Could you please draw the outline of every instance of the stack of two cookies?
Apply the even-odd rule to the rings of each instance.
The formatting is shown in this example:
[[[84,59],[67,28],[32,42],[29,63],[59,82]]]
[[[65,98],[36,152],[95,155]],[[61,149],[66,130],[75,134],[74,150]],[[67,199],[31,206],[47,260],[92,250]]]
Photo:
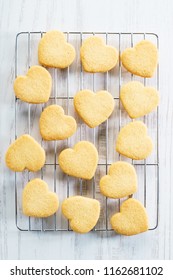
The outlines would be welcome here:
[[[74,149],[67,149],[61,152],[59,156],[59,164],[63,171],[69,175],[85,179],[90,179],[94,176],[98,161],[98,152],[92,143],[85,141],[81,141],[75,145]],[[101,91],[94,93],[88,89],[77,93],[74,99],[74,105],[77,112],[85,123],[89,126],[93,128],[105,121],[111,114],[114,108],[114,100],[111,94],[106,91]],[[13,170],[17,171],[21,171],[27,168],[32,171],[37,171],[44,165],[45,159],[45,155],[44,151],[33,138],[28,135],[25,135],[15,141],[9,149],[6,156],[7,165]],[[51,88],[51,78],[47,70],[39,66],[33,66],[29,71],[27,77],[18,77],[14,85],[16,96],[24,101],[32,103],[44,103],[49,99]],[[69,198],[63,202],[62,208],[64,214],[70,221],[72,229],[82,233],[90,231],[96,224],[98,220],[100,211],[100,203],[96,200],[77,196]],[[56,212],[58,208],[58,200],[56,195],[49,192],[45,183],[39,179],[28,183],[23,192],[23,211],[26,215],[38,217],[44,217],[49,216]],[[118,53],[116,49],[110,46],[105,46],[101,38],[91,37],[84,42],[81,48],[81,58],[84,70],[92,73],[109,71],[116,65],[118,58]],[[54,31],[47,33],[41,40],[39,46],[39,60],[41,64],[45,66],[65,68],[71,64],[75,56],[75,52],[73,47],[65,42],[64,35],[59,32]],[[55,105],[51,105],[46,108],[41,115],[40,120],[40,132],[44,140],[60,140],[68,138],[75,133],[77,127],[76,122],[71,116],[65,116],[62,107]],[[131,124],[121,130],[117,140],[116,150],[126,156],[138,159],[143,158],[151,152],[151,141],[146,137],[146,127],[140,122],[137,122],[133,128]],[[133,199],[129,199],[122,205],[122,209],[130,209],[126,213],[129,223],[120,221],[121,226],[119,231],[117,218],[112,217],[111,222],[114,229],[120,233],[129,235],[138,233],[146,230],[148,226],[145,211],[140,203]],[[132,177],[126,177],[132,182],[131,186],[122,184],[120,173],[118,179],[125,191],[123,197],[136,191],[134,171]],[[131,149],[129,144],[135,134],[141,135],[141,140],[148,140],[148,145],[146,149],[137,145]],[[130,167],[124,163],[119,163],[113,164],[112,171],[118,169],[129,172]],[[111,186],[109,184],[104,187],[105,179],[101,179],[100,187],[103,194],[111,197],[109,191],[106,193],[106,188]],[[64,54],[59,56],[54,53],[55,47],[59,46],[59,53],[62,54],[62,48],[66,46]],[[134,214],[138,208],[140,208],[139,217],[133,218]],[[140,223],[141,214],[145,217],[143,226]],[[36,87],[30,85],[36,77]],[[39,195],[40,204],[36,203]],[[123,230],[124,226],[129,229]],[[44,74],[44,84],[42,80]],[[114,215],[118,217],[119,213]],[[39,83],[39,91],[37,88]]]

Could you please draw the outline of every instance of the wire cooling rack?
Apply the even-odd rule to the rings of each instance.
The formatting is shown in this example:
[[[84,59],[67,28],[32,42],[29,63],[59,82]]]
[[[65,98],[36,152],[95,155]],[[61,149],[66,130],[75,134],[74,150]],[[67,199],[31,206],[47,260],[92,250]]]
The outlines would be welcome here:
[[[73,195],[81,195],[98,199],[101,204],[101,213],[99,221],[93,231],[112,231],[110,224],[110,218],[114,213],[119,211],[120,206],[124,199],[110,199],[101,195],[99,189],[99,181],[101,177],[106,174],[111,163],[119,160],[123,160],[132,163],[136,170],[138,178],[138,192],[132,196],[141,201],[147,209],[149,217],[150,230],[156,229],[158,225],[159,199],[159,136],[158,110],[140,119],[148,126],[148,133],[152,138],[155,145],[152,155],[145,160],[137,161],[128,159],[118,154],[115,150],[115,144],[118,133],[122,126],[131,121],[121,104],[119,96],[121,85],[132,80],[138,80],[147,86],[153,86],[159,90],[159,65],[154,77],[150,79],[138,77],[126,71],[122,66],[120,61],[114,69],[106,73],[99,73],[93,74],[84,72],[80,60],[80,46],[85,38],[96,35],[102,37],[106,43],[116,47],[120,54],[126,47],[131,47],[141,40],[146,39],[151,40],[159,49],[159,43],[158,36],[153,33],[135,33],[73,32],[64,32],[68,42],[72,43],[76,50],[76,58],[72,65],[65,70],[55,69],[48,69],[53,79],[53,86],[51,96],[47,104],[42,105],[28,104],[23,102],[16,98],[15,101],[15,139],[24,133],[27,133],[34,137],[44,148],[46,152],[46,161],[45,165],[40,172],[33,173],[26,171],[19,173],[15,173],[15,201],[16,225],[19,230],[26,231],[71,231],[68,221],[62,215],[60,206],[57,213],[52,217],[41,219],[26,217],[22,214],[22,190],[29,180],[38,177],[44,180],[48,183],[50,189],[57,193],[61,202],[66,198]],[[93,129],[86,126],[75,113],[73,105],[73,97],[76,92],[85,88],[95,91],[104,89],[110,91],[115,100],[115,109],[108,121]],[[93,179],[88,181],[67,176],[60,170],[57,158],[57,156],[65,147],[71,147],[80,140],[87,140],[93,142],[98,150],[99,154],[99,161],[96,173]],[[43,141],[39,133],[39,117],[43,109],[50,104],[58,104],[62,106],[67,114],[74,116],[78,124],[77,133],[67,140],[50,142]],[[44,32],[19,32],[16,37],[15,58],[15,77],[26,74],[30,66],[38,64],[37,53],[39,40],[43,36]]]

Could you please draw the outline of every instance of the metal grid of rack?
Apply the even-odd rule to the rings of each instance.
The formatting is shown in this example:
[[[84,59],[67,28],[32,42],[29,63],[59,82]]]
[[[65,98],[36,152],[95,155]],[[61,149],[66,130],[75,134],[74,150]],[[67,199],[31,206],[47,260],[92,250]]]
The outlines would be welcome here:
[[[139,80],[145,85],[152,85],[159,91],[159,65],[154,78],[150,79],[137,77],[127,72],[122,66],[120,60],[115,69],[103,74],[92,74],[84,72],[81,65],[79,51],[83,40],[89,36],[93,36],[97,35],[102,37],[106,43],[115,46],[119,51],[120,56],[124,48],[131,47],[137,42],[143,39],[147,39],[151,40],[159,47],[159,43],[158,36],[153,33],[121,33],[99,32],[64,32],[68,41],[74,45],[76,50],[76,58],[74,63],[65,70],[53,69],[48,69],[52,75],[53,83],[53,90],[48,104],[44,105],[34,105],[23,103],[19,99],[15,98],[15,138],[24,133],[31,134],[45,148],[47,157],[45,165],[39,173],[33,174],[27,170],[21,173],[15,173],[15,185],[16,225],[19,230],[26,231],[71,231],[69,224],[63,217],[60,210],[52,217],[44,219],[36,219],[29,217],[25,217],[22,213],[21,198],[24,185],[32,178],[38,176],[48,182],[54,192],[58,193],[61,201],[71,195],[82,195],[97,198],[101,204],[101,216],[99,221],[93,231],[112,231],[109,221],[111,216],[118,211],[123,199],[113,200],[102,196],[99,191],[99,180],[101,176],[107,174],[108,169],[112,162],[119,160],[124,160],[132,163],[136,168],[138,179],[138,192],[134,196],[143,202],[148,211],[150,223],[150,230],[156,229],[158,225],[159,199],[159,122],[159,114],[158,110],[140,119],[147,125],[155,144],[155,148],[151,157],[143,161],[138,161],[130,160],[120,155],[115,152],[115,143],[118,132],[122,126],[131,120],[122,107],[119,97],[121,86],[124,83],[131,80]],[[73,108],[73,97],[76,92],[84,88],[88,88],[94,91],[105,89],[112,93],[115,100],[115,111],[111,117],[103,124],[99,128],[89,129],[76,115]],[[72,147],[76,142],[85,139],[94,143],[99,151],[99,161],[95,176],[92,180],[88,181],[73,178],[63,174],[59,167],[57,155],[63,148],[68,146]],[[78,130],[75,136],[65,141],[55,141],[51,143],[46,143],[41,138],[38,131],[38,123],[39,115],[44,107],[53,103],[58,104],[63,106],[67,114],[71,114],[76,118],[78,125]],[[15,77],[21,74],[25,74],[31,65],[37,64],[37,52],[38,42],[45,32],[19,32],[16,37],[15,58]]]

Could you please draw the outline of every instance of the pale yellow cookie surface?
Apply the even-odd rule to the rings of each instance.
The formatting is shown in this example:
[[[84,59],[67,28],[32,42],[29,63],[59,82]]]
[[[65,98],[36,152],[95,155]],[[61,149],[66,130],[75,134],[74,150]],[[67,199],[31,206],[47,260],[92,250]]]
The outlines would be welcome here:
[[[78,233],[86,233],[92,230],[96,224],[99,218],[100,214],[100,204],[98,200],[84,197],[80,196],[73,196],[75,197],[70,197],[63,201],[62,206],[62,211],[64,215],[67,219],[69,219],[72,230]]]
[[[128,48],[123,51],[121,56],[121,60],[124,67],[130,72],[136,75],[143,77],[147,77],[149,78],[153,76],[157,66],[158,58],[158,51],[155,45],[151,42],[147,40],[143,40],[138,43],[132,48]]]
[[[137,177],[135,169],[132,165],[126,162],[118,161],[120,162],[113,163],[110,167],[108,173],[108,175],[103,176],[100,181],[100,190],[102,194],[108,197],[113,198],[122,198],[132,194],[136,192],[137,190]]]
[[[98,161],[98,154],[97,150],[93,144],[87,141],[79,141],[73,148],[73,149],[69,148],[62,151],[59,156],[58,159],[59,164],[62,170],[68,175],[89,180],[90,179],[94,176],[96,169]]]
[[[120,213],[118,213],[114,214],[111,218],[111,224],[113,229],[119,234],[125,235],[129,236],[138,234],[147,231],[149,226],[148,225],[148,218],[146,210],[139,200],[135,200],[137,199],[130,198],[123,202],[120,208]]]
[[[99,37],[94,36],[86,39],[82,44],[80,52],[81,59],[83,67],[85,71],[93,73],[100,72],[105,72],[110,70],[116,66],[118,59],[118,53],[117,49],[111,46],[106,45],[103,40],[103,39]]]
[[[73,117],[65,115],[62,107],[57,105],[51,105],[47,107],[46,107],[42,113],[41,114],[39,122],[40,132],[44,140],[62,140],[68,138],[74,134],[77,128],[77,125],[75,120]]]
[[[25,169],[27,169],[31,171],[36,171],[40,170],[43,166],[45,162],[45,152],[38,142],[37,142],[30,136],[26,134],[21,136],[11,144],[6,153],[6,158],[5,158],[7,166],[12,170],[17,172],[18,171],[22,171]]]
[[[44,103],[48,101],[50,96],[52,85],[52,80],[51,76],[47,70],[43,67],[39,66],[32,66],[28,71],[26,75],[27,76],[19,76],[15,79],[14,84],[14,90],[16,97],[26,102],[36,104],[40,103]]]
[[[132,81],[122,86],[120,94],[120,98],[123,105],[129,116],[134,119],[134,118],[138,118],[143,116],[151,112],[158,106],[159,100],[159,96],[158,92],[155,88],[151,87],[144,87],[143,84],[137,81]]]
[[[93,91],[87,90],[82,90],[77,93],[74,98],[74,103],[75,109],[84,122],[90,127],[93,128],[97,126],[107,120],[112,113],[114,108],[115,103],[113,98],[111,94],[107,91],[99,91],[95,93]]]
[[[24,215],[34,217],[40,218],[44,217],[48,217],[54,214],[58,209],[59,204],[58,197],[54,192],[49,191],[48,185],[42,180],[38,178],[31,180],[25,187],[22,194],[22,210]]]
[[[38,50],[38,59],[40,64],[45,66],[59,68],[66,68],[70,65],[71,65],[75,58],[75,50],[73,46],[71,44],[67,43],[65,36],[62,32],[54,30],[55,31],[50,31],[45,34],[42,38],[39,43]]]
[[[139,160],[146,159],[151,153],[153,149],[153,144],[151,139],[147,134],[147,128],[145,124],[143,122],[139,121],[133,121],[135,122],[131,122],[123,127],[120,131],[117,138],[116,145],[116,151],[121,154],[127,157],[135,160]]]

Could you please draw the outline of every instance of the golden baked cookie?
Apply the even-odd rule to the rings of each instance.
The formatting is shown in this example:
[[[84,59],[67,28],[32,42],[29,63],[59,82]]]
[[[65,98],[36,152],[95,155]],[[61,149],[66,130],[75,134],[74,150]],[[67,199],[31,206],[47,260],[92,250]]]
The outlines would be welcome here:
[[[98,154],[97,150],[93,144],[87,141],[79,141],[73,148],[73,149],[69,148],[62,151],[59,156],[58,160],[61,168],[65,173],[71,176],[72,176],[89,180],[90,179],[94,176],[96,169],[98,161]]]
[[[31,180],[25,187],[22,194],[22,210],[24,215],[39,218],[48,217],[52,215],[58,210],[59,204],[58,197],[55,193],[50,191],[46,182],[38,178]]]
[[[41,135],[44,140],[62,140],[68,138],[74,134],[77,128],[77,125],[75,120],[73,117],[65,115],[62,107],[57,105],[51,105],[47,107],[46,107],[42,113],[41,114],[39,122],[40,131]]]
[[[111,218],[111,224],[113,229],[119,234],[125,235],[129,236],[138,234],[147,231],[149,227],[148,224],[148,218],[146,210],[142,204],[138,200],[131,198],[123,202],[120,208],[120,213],[118,213],[114,214]]]
[[[100,214],[100,204],[98,200],[84,197],[80,196],[75,196],[67,198],[63,201],[62,206],[62,212],[67,219],[69,219],[71,228],[74,231],[78,233],[86,233],[92,230],[96,224],[99,218]]]
[[[66,42],[66,40],[65,36],[62,32],[53,30],[55,31],[50,31],[45,34],[41,39],[39,43],[38,50],[38,59],[40,64],[48,67],[63,68],[61,69],[66,68],[71,65],[75,58],[75,51],[74,47],[70,44]]]
[[[155,88],[151,87],[146,87],[141,83],[137,81],[132,81],[122,86],[120,94],[120,98],[123,105],[129,116],[134,119],[137,118],[141,117],[151,112],[158,106],[159,100],[159,96],[158,92]]]
[[[95,93],[93,91],[89,90],[82,90],[77,93],[74,98],[74,103],[75,109],[84,122],[90,127],[93,128],[97,126],[107,120],[112,113],[114,108],[115,104],[114,100],[111,94],[107,91],[102,90]]]
[[[149,78],[153,76],[157,66],[158,60],[158,51],[155,45],[151,42],[147,40],[143,40],[138,43],[132,48],[128,48],[123,51],[121,55],[121,60],[124,67],[130,72],[136,75],[143,77],[147,77]]]
[[[80,54],[83,67],[85,71],[93,73],[100,72],[106,72],[110,70],[116,66],[118,59],[118,53],[117,49],[111,46],[106,45],[103,40],[103,39],[99,37],[94,36],[88,38],[84,40],[81,47]]]
[[[27,76],[19,76],[15,79],[14,84],[14,90],[16,97],[26,102],[35,104],[44,103],[48,101],[51,93],[52,84],[52,80],[51,76],[47,70],[43,67],[39,66],[32,66],[28,71],[26,75]]]
[[[29,135],[25,134],[21,136],[11,144],[6,153],[6,158],[5,158],[7,166],[12,170],[18,172],[16,171],[20,172],[24,170],[25,169],[27,169],[31,171],[36,171],[40,170],[43,166],[45,162],[45,152],[38,142],[37,142]]]
[[[102,194],[108,197],[113,198],[122,198],[131,195],[137,191],[137,177],[135,169],[132,165],[126,162],[120,161],[113,163],[110,167],[108,173],[108,175],[103,176],[100,181],[100,190]]]
[[[135,160],[139,160],[146,159],[151,153],[153,149],[153,144],[151,139],[147,134],[147,128],[145,124],[143,122],[139,121],[135,121],[129,123],[122,128],[121,129],[118,135],[116,143],[116,151],[121,154],[127,157]]]

